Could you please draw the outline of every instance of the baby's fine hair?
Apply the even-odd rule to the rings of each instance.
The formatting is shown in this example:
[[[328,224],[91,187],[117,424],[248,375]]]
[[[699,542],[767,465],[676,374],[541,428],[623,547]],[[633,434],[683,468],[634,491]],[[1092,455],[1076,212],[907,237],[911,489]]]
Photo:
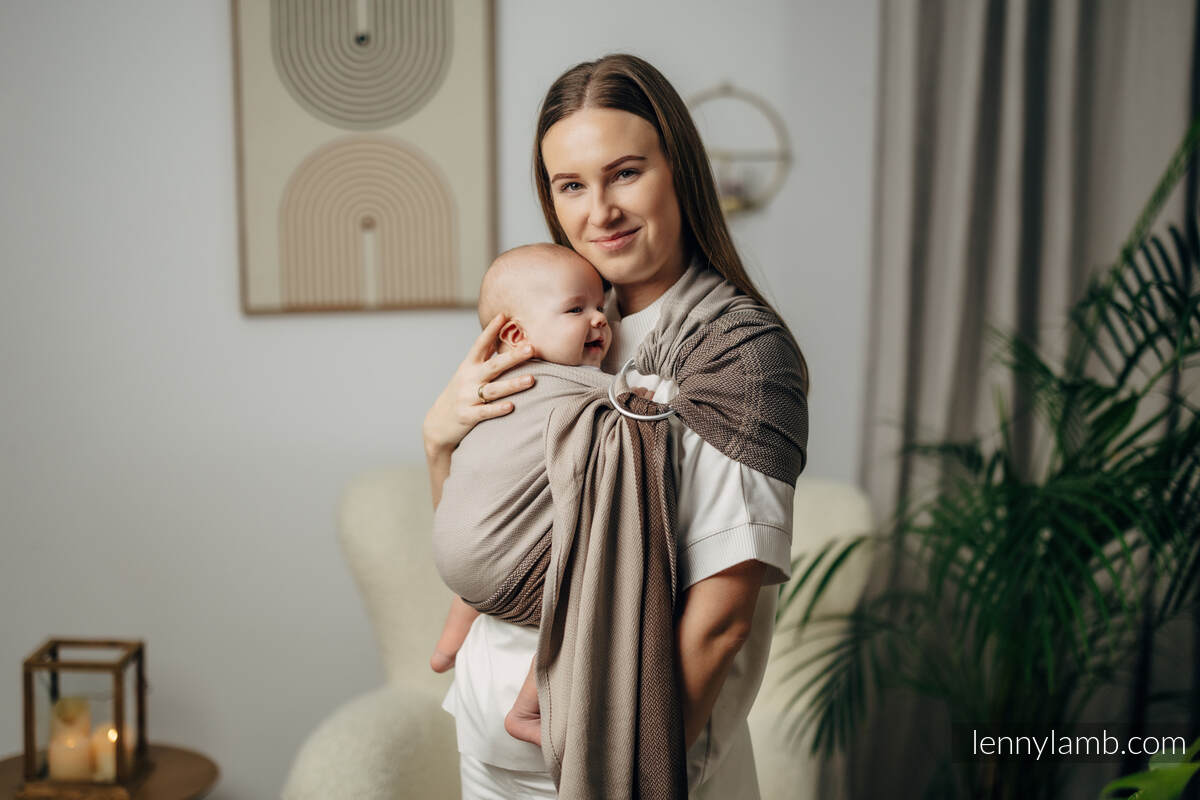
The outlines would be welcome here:
[[[543,263],[546,259],[568,257],[583,258],[570,248],[546,242],[517,246],[501,253],[493,261],[485,272],[480,286],[478,312],[481,330],[500,312],[511,313],[513,303],[516,296],[515,286],[520,279],[521,267],[530,265],[535,261]]]

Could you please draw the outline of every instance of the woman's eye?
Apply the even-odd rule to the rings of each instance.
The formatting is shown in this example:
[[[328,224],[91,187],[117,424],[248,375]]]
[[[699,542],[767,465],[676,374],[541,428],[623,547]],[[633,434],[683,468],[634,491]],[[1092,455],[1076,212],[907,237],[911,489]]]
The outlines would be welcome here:
[[[636,169],[626,168],[617,172],[614,177],[619,180],[622,180],[636,176],[638,173]]]
[[[567,182],[559,185],[559,192],[573,192],[578,190],[582,186],[577,182]]]

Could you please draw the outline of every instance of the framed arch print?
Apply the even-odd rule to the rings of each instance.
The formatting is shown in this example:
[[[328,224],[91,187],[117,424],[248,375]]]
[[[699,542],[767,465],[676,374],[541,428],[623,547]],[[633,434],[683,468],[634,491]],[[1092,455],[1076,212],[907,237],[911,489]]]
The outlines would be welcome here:
[[[427,308],[473,308],[482,274],[495,252],[494,26],[492,0],[232,0],[235,78],[241,301],[246,314]]]

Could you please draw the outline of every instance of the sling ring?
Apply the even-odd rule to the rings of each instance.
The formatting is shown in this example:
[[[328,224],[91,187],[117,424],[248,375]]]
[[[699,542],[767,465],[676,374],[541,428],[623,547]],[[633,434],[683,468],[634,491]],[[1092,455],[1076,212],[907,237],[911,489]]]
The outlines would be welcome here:
[[[665,419],[677,413],[674,409],[668,407],[667,411],[651,415],[637,414],[622,407],[616,398],[615,387],[618,381],[623,381],[626,373],[634,364],[634,359],[629,359],[620,369],[611,382],[608,391],[608,395],[611,403],[616,410],[623,415],[630,418],[643,421],[656,421]]]

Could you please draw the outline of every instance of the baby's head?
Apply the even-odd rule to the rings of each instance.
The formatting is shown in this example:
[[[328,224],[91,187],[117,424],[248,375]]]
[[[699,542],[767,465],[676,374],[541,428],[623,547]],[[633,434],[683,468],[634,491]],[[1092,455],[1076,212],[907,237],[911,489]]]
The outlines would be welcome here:
[[[536,358],[565,365],[600,365],[611,343],[612,336],[603,310],[604,290],[601,276],[589,262],[568,248],[546,242],[518,247],[501,254],[490,265],[482,280],[478,310],[482,327],[500,312],[508,318],[499,331],[499,351],[532,344]]]

